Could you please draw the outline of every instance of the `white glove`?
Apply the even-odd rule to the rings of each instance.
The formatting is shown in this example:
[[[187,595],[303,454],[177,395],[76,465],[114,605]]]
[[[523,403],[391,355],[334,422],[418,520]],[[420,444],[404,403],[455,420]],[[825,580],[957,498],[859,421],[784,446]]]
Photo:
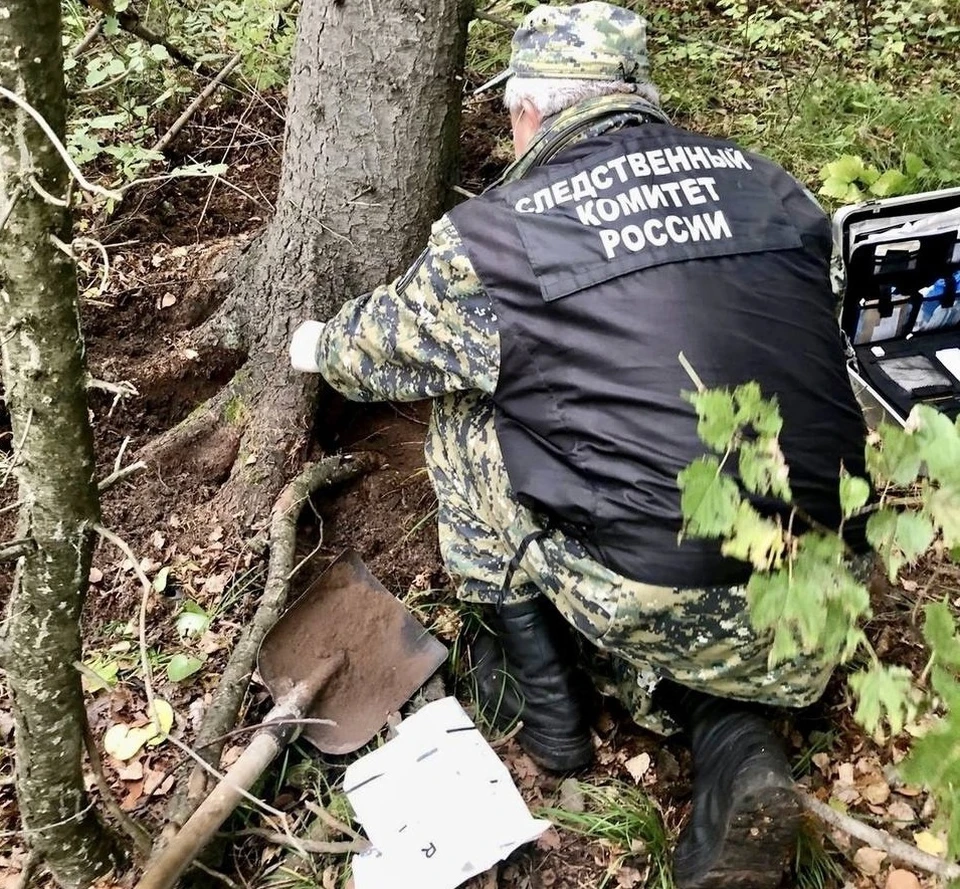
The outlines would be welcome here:
[[[317,362],[317,350],[320,338],[324,329],[324,323],[312,319],[301,323],[294,332],[290,343],[289,352],[291,363],[295,370],[310,373],[319,373],[320,368]]]

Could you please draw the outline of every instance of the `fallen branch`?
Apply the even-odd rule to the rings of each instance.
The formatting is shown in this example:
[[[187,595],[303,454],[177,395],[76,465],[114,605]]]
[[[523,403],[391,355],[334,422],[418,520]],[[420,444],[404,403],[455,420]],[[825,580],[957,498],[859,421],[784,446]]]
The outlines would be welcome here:
[[[75,59],[84,53],[97,39],[100,35],[105,22],[105,17],[101,14],[89,28],[80,41],[69,53],[70,58]]]
[[[243,54],[239,51],[225,65],[190,104],[151,149],[152,152],[162,152],[231,73],[242,62]]]
[[[869,826],[853,817],[840,812],[805,793],[800,793],[799,797],[803,806],[823,822],[867,844],[872,848],[885,852],[892,858],[906,865],[935,875],[945,880],[954,880],[960,877],[960,865],[922,851],[915,846],[894,837],[889,833]]]
[[[36,549],[36,543],[32,537],[27,537],[9,541],[0,545],[0,561],[5,561],[19,558],[32,552]]]
[[[321,841],[303,838],[292,838],[278,832],[262,828],[248,828],[231,833],[230,837],[256,836],[264,839],[271,843],[300,852],[305,852],[311,854],[346,854],[363,852],[371,847],[368,840],[335,841]]]
[[[517,24],[505,18],[485,12],[486,11],[478,10],[473,13],[475,19],[489,22],[512,32],[516,30]]]
[[[270,530],[270,558],[263,596],[254,617],[246,627],[231,654],[196,739],[196,746],[204,751],[203,758],[208,763],[219,762],[224,741],[218,739],[234,727],[254,666],[262,639],[279,618],[286,604],[289,590],[288,578],[294,562],[297,522],[301,509],[312,493],[320,488],[344,482],[372,469],[378,462],[374,455],[362,454],[352,457],[331,457],[309,466],[283,490],[273,509]],[[164,832],[168,836],[182,826],[196,809],[206,790],[206,780],[195,770],[172,801],[167,814],[168,826]]]
[[[98,483],[98,491],[102,494],[120,482],[143,470],[148,466],[144,461],[137,461],[122,468],[116,469]]]

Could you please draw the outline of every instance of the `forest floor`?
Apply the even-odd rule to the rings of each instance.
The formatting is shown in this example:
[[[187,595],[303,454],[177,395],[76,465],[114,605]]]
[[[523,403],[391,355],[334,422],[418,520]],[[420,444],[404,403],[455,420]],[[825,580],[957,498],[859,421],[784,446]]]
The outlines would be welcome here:
[[[140,188],[110,215],[80,222],[108,247],[112,270],[103,287],[95,261],[84,262],[82,312],[90,369],[97,379],[132,382],[138,395],[121,399],[94,391],[91,404],[101,473],[180,420],[230,378],[232,367],[190,368],[191,356],[171,354],[205,288],[214,256],[260,230],[272,211],[282,156],[283,98],[269,93],[241,103],[213,100],[184,130],[166,153],[171,164],[208,160],[230,164],[227,179],[243,192],[203,178]],[[883,168],[900,165],[904,149],[917,153],[946,185],[957,172],[960,135],[949,130],[940,97],[945,72],[913,55],[908,83],[902,71],[876,67],[891,35],[879,28],[873,67],[846,65],[835,57],[813,7],[797,2],[793,27],[821,35],[814,66],[782,15],[758,19],[748,8],[724,2],[693,16],[684,4],[665,5],[653,18],[654,65],[662,64],[665,103],[682,123],[766,149],[816,190],[818,169],[843,151],[855,150]],[[470,889],[540,889],[544,887],[670,887],[669,850],[689,804],[689,757],[682,741],[645,734],[608,700],[595,723],[596,765],[572,782],[544,773],[510,740],[490,734],[529,806],[556,824],[534,845],[470,883]],[[154,585],[146,622],[155,689],[174,708],[176,732],[189,744],[237,631],[252,614],[263,586],[264,562],[199,510],[223,480],[187,465],[163,475],[164,498],[147,497],[135,476],[104,496],[104,520],[128,541]],[[459,627],[454,588],[440,561],[434,524],[436,500],[425,474],[422,451],[429,404],[355,406],[329,396],[318,420],[314,454],[371,451],[383,458],[384,467],[315,500],[301,523],[297,552],[306,562],[293,581],[295,596],[348,546],[454,650]],[[845,683],[837,676],[822,701],[781,724],[798,781],[820,799],[935,852],[943,843],[934,826],[934,805],[922,788],[902,784],[895,770],[910,740],[867,738],[854,722]],[[136,628],[141,592],[130,564],[103,545],[95,554],[84,624],[88,716],[95,736],[102,740],[110,726],[146,724]],[[877,578],[869,634],[880,656],[921,674],[926,658],[918,626],[923,602],[956,594],[957,575],[946,565],[919,565],[895,586]],[[225,829],[234,835],[217,867],[229,885],[343,886],[350,862],[342,858],[291,859],[284,848],[239,832],[262,823],[256,810],[242,807]],[[837,833],[824,835],[812,825],[785,886],[901,889],[935,884],[919,872],[915,883],[884,856]],[[340,787],[349,757],[320,756],[304,742],[296,742],[256,790],[262,800],[299,818],[306,800],[318,800],[342,818],[351,817]],[[158,822],[175,785],[187,772],[183,756],[167,744],[105,757],[106,774],[123,810],[150,825]],[[497,95],[466,101],[463,122],[462,186],[476,192],[508,161],[508,126]],[[6,696],[0,705],[0,889],[17,887],[27,858],[12,788],[12,721]],[[505,43],[495,24],[476,26],[469,50],[472,82],[504,62]],[[159,389],[144,370],[165,349],[188,369],[178,387]],[[253,683],[241,724],[255,724],[270,707],[265,688]],[[447,670],[447,688],[470,707],[469,686]],[[224,765],[240,754],[243,739],[228,743]],[[16,499],[10,484],[0,492],[0,509]],[[6,537],[13,537],[12,511],[0,515]]]

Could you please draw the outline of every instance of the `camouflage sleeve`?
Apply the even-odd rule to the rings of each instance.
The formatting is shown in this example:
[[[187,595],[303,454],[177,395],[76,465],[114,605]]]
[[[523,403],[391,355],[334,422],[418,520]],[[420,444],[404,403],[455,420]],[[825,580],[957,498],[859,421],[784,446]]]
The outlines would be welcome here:
[[[415,400],[471,389],[492,393],[497,385],[500,345],[492,303],[479,280],[453,224],[445,216],[434,225],[428,246],[405,275],[365,296],[350,301],[326,324],[317,349],[318,367],[328,383],[352,401]]]

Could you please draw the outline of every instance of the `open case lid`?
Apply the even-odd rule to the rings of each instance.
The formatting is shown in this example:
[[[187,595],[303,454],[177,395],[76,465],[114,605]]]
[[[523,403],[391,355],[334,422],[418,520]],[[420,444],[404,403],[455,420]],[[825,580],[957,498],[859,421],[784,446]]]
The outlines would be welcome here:
[[[960,187],[900,197],[868,201],[841,209],[834,216],[835,254],[842,259],[844,280],[841,325],[851,342],[856,344],[865,309],[875,310],[878,331],[870,341],[906,335],[913,331],[922,298],[921,294],[941,279],[945,282],[940,302],[948,308],[957,302],[957,274],[960,270]]]

